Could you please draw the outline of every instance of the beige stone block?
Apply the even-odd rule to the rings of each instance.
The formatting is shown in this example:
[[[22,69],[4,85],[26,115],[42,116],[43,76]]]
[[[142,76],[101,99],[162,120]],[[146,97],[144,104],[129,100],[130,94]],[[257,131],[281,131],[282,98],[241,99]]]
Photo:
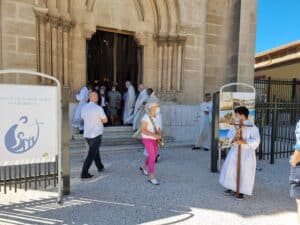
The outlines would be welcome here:
[[[36,35],[36,25],[31,23],[18,21],[3,21],[3,33],[11,35],[15,35],[26,36],[35,37]]]
[[[227,44],[226,41],[226,36],[224,34],[216,35],[207,34],[206,37],[206,43],[208,44],[212,44],[216,45],[225,44],[223,45]]]
[[[208,14],[207,17],[207,23],[218,24],[216,25],[221,25],[225,22],[223,17],[221,16],[214,15],[212,14]]]
[[[26,4],[35,5],[36,4],[36,0],[20,0],[22,1],[18,0],[12,0],[21,4]]]
[[[188,58],[192,58],[196,59],[200,57],[201,57],[201,48],[186,47],[185,50],[185,57]]]
[[[206,31],[208,35],[209,34],[219,34],[223,32],[222,26],[214,24],[208,24],[207,27]]]
[[[21,19],[31,20],[34,21],[35,19],[34,10],[33,12],[33,7],[32,5],[28,5],[18,4],[18,17]]]
[[[36,61],[36,55],[32,54],[24,54],[18,53],[8,52],[5,54],[4,61],[4,65],[8,67],[9,68],[27,69],[31,69],[35,70],[37,66]]]
[[[189,70],[199,70],[200,72],[201,68],[201,65],[199,60],[197,59],[184,59],[184,69]]]
[[[17,49],[17,44],[16,37],[14,36],[10,36],[4,35],[2,41],[3,41],[2,46],[4,50],[12,51],[16,51]]]
[[[2,16],[5,17],[16,17],[17,13],[17,6],[16,2],[11,1],[7,0],[4,0],[2,3]]]
[[[19,39],[18,37],[18,50],[19,52],[28,53],[34,53],[32,54],[36,53],[36,40],[34,39],[20,37]]]

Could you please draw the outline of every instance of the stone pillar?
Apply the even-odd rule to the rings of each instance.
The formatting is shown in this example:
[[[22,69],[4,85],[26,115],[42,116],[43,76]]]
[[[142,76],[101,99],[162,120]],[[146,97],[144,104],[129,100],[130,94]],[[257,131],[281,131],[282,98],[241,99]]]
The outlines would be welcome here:
[[[157,88],[159,92],[162,90],[162,80],[163,74],[162,76],[163,70],[163,46],[160,44],[158,44],[158,68],[157,75],[158,73],[157,80]]]
[[[168,50],[167,55],[167,63],[168,61],[167,66],[167,91],[171,91],[172,87],[172,48],[173,50],[172,46],[172,42],[171,44],[168,40],[167,46],[166,44]]]
[[[51,17],[50,19],[51,27],[51,54],[52,58],[51,63],[52,67],[51,68],[51,75],[57,78],[58,78],[58,41],[58,34],[59,18],[55,17]]]
[[[182,43],[179,43],[177,46],[177,66],[176,73],[177,71],[176,78],[176,89],[178,92],[181,91],[182,75],[182,53],[183,49],[182,47]]]
[[[81,89],[82,87],[86,82],[86,41],[85,37],[82,33],[82,29],[81,25],[78,24],[77,23],[72,31],[72,46],[76,46],[72,51],[72,72],[71,77],[75,72],[76,74],[76,79],[70,79],[72,84],[71,87],[74,89],[71,91],[77,91]]]
[[[163,64],[162,77],[162,89],[163,91],[167,90],[168,78],[167,76],[168,72],[168,47],[166,43],[163,43],[163,62],[162,66]]]
[[[70,59],[69,50],[69,35],[70,27],[68,25],[64,25],[63,28],[63,43],[62,41],[63,47],[63,85],[65,86],[69,86],[69,57]]]
[[[62,84],[63,84],[63,67],[64,57],[63,40],[63,30],[62,26],[59,26],[57,29],[57,77]]]
[[[254,76],[254,65],[253,67],[255,56],[255,51],[256,29],[256,23],[257,1],[255,0],[241,0],[240,23],[239,41],[238,66],[238,74],[237,81],[244,83],[253,84]]]

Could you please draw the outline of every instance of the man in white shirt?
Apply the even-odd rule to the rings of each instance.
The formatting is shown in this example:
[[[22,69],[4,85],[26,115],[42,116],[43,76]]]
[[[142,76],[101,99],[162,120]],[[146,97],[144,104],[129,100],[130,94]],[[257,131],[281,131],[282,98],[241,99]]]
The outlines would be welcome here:
[[[101,172],[104,168],[104,167],[101,161],[99,149],[101,144],[102,137],[104,126],[102,125],[108,121],[106,116],[102,107],[98,105],[99,95],[95,92],[90,93],[90,102],[83,107],[81,113],[81,117],[84,122],[84,136],[89,146],[88,153],[83,165],[81,176],[81,178],[90,178],[94,176],[88,173],[89,169],[94,160],[99,172]]]

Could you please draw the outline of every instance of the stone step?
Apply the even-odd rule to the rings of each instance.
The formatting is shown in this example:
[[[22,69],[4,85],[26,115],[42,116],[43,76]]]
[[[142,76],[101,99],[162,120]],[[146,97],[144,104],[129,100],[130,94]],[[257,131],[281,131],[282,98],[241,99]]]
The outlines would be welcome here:
[[[141,144],[141,140],[138,140],[129,136],[131,137],[123,138],[114,137],[106,138],[104,136],[102,144],[104,146],[119,146],[126,145]],[[71,140],[70,145],[71,148],[75,148],[79,147],[82,148],[86,146],[85,141],[81,135],[81,139],[79,139]],[[174,138],[170,137],[165,137],[165,143],[169,143],[174,142]]]
[[[145,147],[141,144],[132,144],[128,145],[110,146],[101,146],[101,152],[114,152],[140,150],[142,151],[144,148]],[[170,149],[180,147],[190,147],[192,146],[191,143],[179,142],[169,142],[171,143],[166,143],[164,147],[160,148],[163,152],[166,149]],[[76,147],[71,148],[70,151],[71,155],[76,156],[82,156],[82,154],[86,154],[86,150],[87,151],[85,146],[81,147],[76,146]]]

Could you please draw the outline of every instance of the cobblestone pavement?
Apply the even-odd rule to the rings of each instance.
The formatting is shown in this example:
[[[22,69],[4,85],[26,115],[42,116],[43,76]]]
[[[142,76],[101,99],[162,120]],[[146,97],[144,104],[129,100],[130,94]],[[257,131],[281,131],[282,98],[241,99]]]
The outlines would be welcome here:
[[[296,208],[294,200],[289,198],[289,189],[288,180],[289,168],[287,159],[276,161],[276,165],[271,165],[266,162],[258,162],[258,166],[263,170],[257,172],[254,196],[247,198],[243,201],[238,201],[234,198],[223,196],[223,190],[218,181],[219,174],[210,173],[208,168],[209,160],[209,152],[193,151],[188,148],[174,148],[163,150],[161,160],[157,165],[157,176],[161,184],[158,186],[154,186],[147,182],[146,177],[141,174],[138,169],[144,158],[141,150],[111,152],[102,153],[103,162],[106,168],[104,172],[98,173],[93,165],[91,172],[96,177],[88,181],[82,181],[79,176],[84,155],[80,154],[73,155],[71,170],[71,195],[65,198],[64,205],[56,205],[55,193],[43,191],[34,191],[0,194],[0,224],[81,224],[96,225],[101,224],[105,225],[142,224],[146,225],[171,224],[228,225],[296,225]]]

